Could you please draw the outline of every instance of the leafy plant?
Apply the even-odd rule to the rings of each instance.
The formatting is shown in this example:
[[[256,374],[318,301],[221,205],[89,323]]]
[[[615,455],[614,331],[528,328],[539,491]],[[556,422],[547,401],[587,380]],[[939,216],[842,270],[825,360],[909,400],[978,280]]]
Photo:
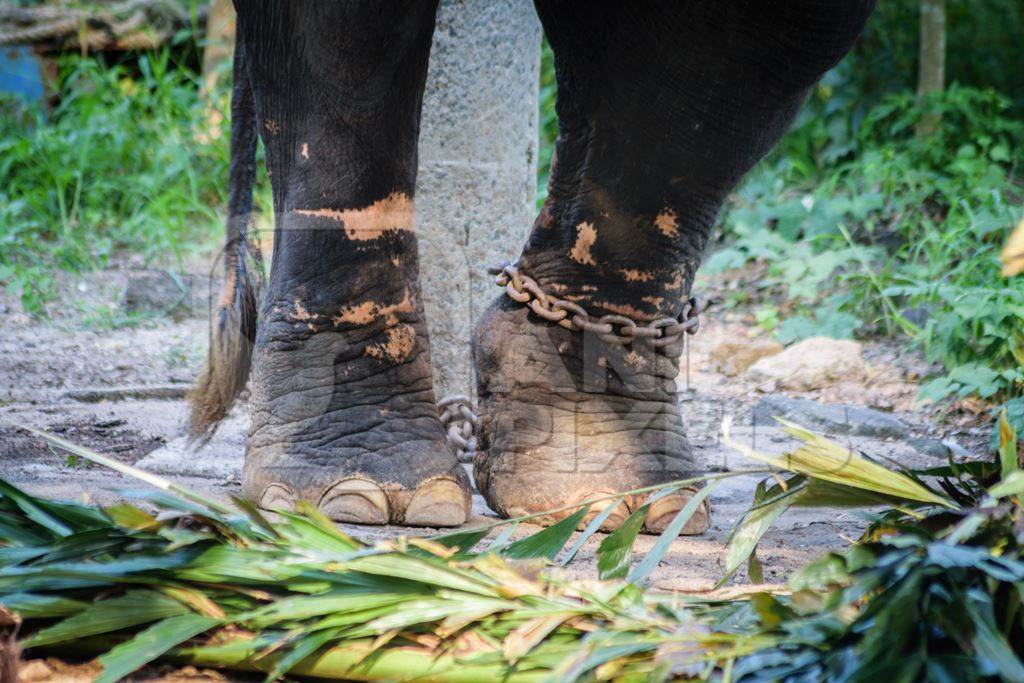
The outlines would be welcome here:
[[[1017,436],[1003,416],[1000,423],[1002,457],[997,464],[973,463],[960,467],[954,465],[905,475],[918,481],[906,490],[924,487],[923,476],[936,477],[947,501],[928,515],[913,509],[892,508],[879,515],[860,541],[842,554],[830,554],[805,568],[789,582],[794,592],[790,601],[763,595],[751,602],[759,624],[777,637],[777,643],[738,661],[732,673],[739,680],[944,680],[973,681],[991,679],[1024,680],[1022,598],[1024,594],[1024,517],[1020,503],[1024,487],[1017,459]],[[820,442],[815,448],[834,448]]]
[[[756,261],[768,266],[762,296],[785,300],[790,313],[767,321],[780,339],[787,342],[819,334],[840,337],[878,333],[905,335],[923,349],[928,360],[941,362],[948,372],[924,386],[923,396],[935,400],[951,394],[1005,400],[1018,394],[1024,383],[1020,360],[1024,355],[1024,281],[1001,279],[998,254],[1020,198],[1012,179],[1024,147],[1024,123],[1008,117],[1009,101],[993,92],[954,86],[921,102],[909,93],[888,95],[866,113],[851,141],[853,153],[831,166],[779,155],[757,168],[738,193],[723,222],[732,242],[709,259],[706,267],[714,272]],[[916,138],[913,129],[923,116],[941,112],[943,127],[932,137]]]
[[[199,98],[198,77],[172,61],[170,49],[141,55],[134,70],[125,65],[106,66],[99,58],[71,55],[59,59],[59,102],[52,111],[29,107],[22,116],[0,116],[0,281],[19,293],[28,311],[39,314],[56,293],[55,270],[62,269],[74,271],[104,266],[114,256],[125,251],[140,255],[144,260],[180,258],[222,231],[221,207],[225,201],[228,158],[227,125],[223,117],[216,124]],[[266,205],[265,193],[260,193],[261,207]]]

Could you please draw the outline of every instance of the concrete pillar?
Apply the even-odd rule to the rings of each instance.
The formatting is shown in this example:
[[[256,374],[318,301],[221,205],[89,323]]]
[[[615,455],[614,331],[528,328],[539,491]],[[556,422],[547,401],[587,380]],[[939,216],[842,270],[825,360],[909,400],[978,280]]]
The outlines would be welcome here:
[[[475,387],[469,341],[477,317],[500,292],[486,272],[487,267],[513,258],[521,249],[535,212],[539,59],[541,31],[531,0],[441,0],[424,96],[416,203],[416,220],[424,301],[428,320],[437,397],[455,393],[472,394]]]

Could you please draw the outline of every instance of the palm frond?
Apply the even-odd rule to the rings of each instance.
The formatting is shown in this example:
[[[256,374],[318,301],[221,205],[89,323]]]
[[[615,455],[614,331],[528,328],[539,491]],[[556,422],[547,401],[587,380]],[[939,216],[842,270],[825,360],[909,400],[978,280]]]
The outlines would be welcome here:
[[[968,509],[930,490],[920,473],[895,473],[862,456],[841,452],[827,440],[790,424],[789,431],[804,442],[789,458],[760,457],[791,472],[760,485],[751,509],[735,530],[726,553],[727,572],[750,561],[759,539],[791,504],[881,505],[885,533],[869,534],[843,554],[826,556],[792,578],[793,597],[760,593],[723,599],[660,593],[642,588],[684,525],[723,475],[710,475],[654,546],[629,572],[642,507],[616,532],[605,537],[598,552],[599,580],[567,580],[551,566],[560,553],[571,559],[583,542],[564,550],[590,505],[582,505],[552,527],[511,542],[518,520],[426,539],[394,539],[370,545],[343,533],[311,507],[269,521],[244,501],[231,508],[163,485],[146,500],[173,515],[153,515],[126,502],[103,509],[40,499],[0,480],[0,605],[19,616],[29,652],[68,651],[100,655],[103,681],[114,681],[158,658],[211,667],[265,672],[269,681],[291,674],[350,680],[638,680],[727,675],[736,680],[834,679],[859,671],[886,678],[908,673],[963,681],[995,676],[1017,681],[1024,671],[1024,559],[1018,471],[1011,471],[993,488],[975,484],[957,489]],[[491,551],[473,552],[473,547],[503,525]],[[685,484],[678,482],[644,491],[654,498]],[[596,519],[586,527],[585,539],[597,532]]]

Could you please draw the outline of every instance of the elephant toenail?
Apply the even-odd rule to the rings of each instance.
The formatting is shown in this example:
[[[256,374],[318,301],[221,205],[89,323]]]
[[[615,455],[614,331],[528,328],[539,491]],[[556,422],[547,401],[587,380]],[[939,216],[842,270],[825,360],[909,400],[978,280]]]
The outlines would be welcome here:
[[[696,491],[685,489],[666,496],[652,503],[645,518],[645,527],[650,533],[662,534],[678,513],[691,499]],[[710,525],[710,506],[707,500],[703,500],[681,531],[681,535],[699,535],[705,533]]]
[[[388,499],[384,491],[378,484],[364,478],[350,478],[339,482],[328,488],[321,497],[317,505],[320,510],[331,519],[338,522],[373,525],[384,525],[389,522],[390,510]]]
[[[592,503],[588,512],[583,519],[578,528],[582,530],[596,517],[600,514],[609,506],[616,506],[601,524],[600,530],[607,532],[613,531],[621,526],[628,516],[629,511],[623,501],[613,498]],[[574,504],[581,504],[588,500],[614,495],[614,491],[603,489],[590,492],[583,496],[578,497]]]
[[[276,483],[270,483],[264,490],[259,500],[258,507],[266,510],[275,511],[294,511],[295,505],[295,498],[294,494],[290,488],[282,484]]]
[[[470,505],[470,499],[467,491],[455,481],[448,479],[433,479],[420,484],[413,493],[405,513],[405,524],[412,526],[439,527],[459,526],[467,521]]]

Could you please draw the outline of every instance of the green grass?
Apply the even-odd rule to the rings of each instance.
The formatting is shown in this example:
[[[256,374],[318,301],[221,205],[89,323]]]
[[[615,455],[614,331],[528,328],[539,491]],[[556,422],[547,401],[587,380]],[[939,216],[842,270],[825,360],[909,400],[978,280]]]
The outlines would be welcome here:
[[[226,122],[212,127],[199,100],[196,76],[170,62],[169,51],[141,56],[135,73],[121,66],[106,67],[96,59],[71,56],[60,60],[59,103],[51,112],[33,109],[0,118],[0,281],[19,292],[25,309],[38,314],[53,295],[57,270],[79,271],[104,266],[119,252],[138,253],[147,261],[183,258],[194,245],[221,233],[220,211],[226,196],[227,164]],[[23,108],[8,100],[6,109]]]

